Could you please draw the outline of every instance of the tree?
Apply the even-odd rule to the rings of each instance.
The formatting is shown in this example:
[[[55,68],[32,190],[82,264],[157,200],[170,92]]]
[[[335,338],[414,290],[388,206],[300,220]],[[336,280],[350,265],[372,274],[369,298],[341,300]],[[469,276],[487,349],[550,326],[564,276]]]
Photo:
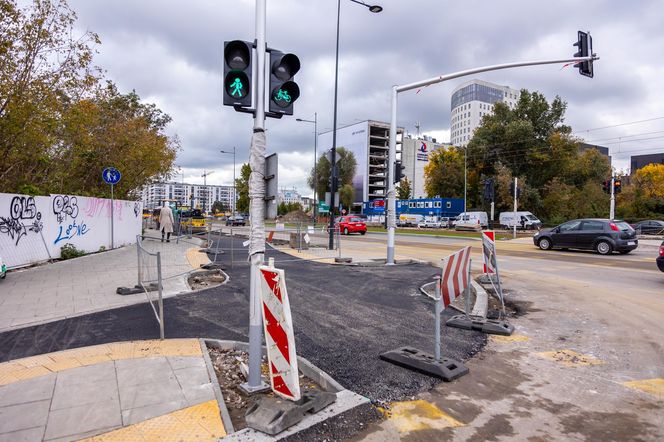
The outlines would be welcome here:
[[[622,217],[635,219],[642,218],[652,218],[659,219],[664,218],[664,165],[660,164],[649,164],[635,172],[631,178],[632,184],[623,187],[623,192],[617,195],[617,211]]]
[[[351,207],[354,201],[355,193],[354,187],[350,184],[344,184],[339,190],[339,197],[341,205],[348,211]]]
[[[219,201],[214,201],[212,205],[212,212],[214,213],[218,213],[227,212],[229,209],[227,204],[223,202]]]
[[[405,200],[411,198],[412,193],[411,184],[407,177],[404,177],[399,183],[397,189],[397,199]]]
[[[251,169],[250,164],[246,163],[242,165],[239,178],[236,178],[236,189],[237,195],[236,210],[241,213],[247,213],[249,210],[249,205],[250,201],[249,194],[249,180],[251,173]]]
[[[324,201],[326,192],[329,192],[331,171],[330,164],[327,156],[323,155],[318,160],[315,167],[311,171],[307,181],[310,188],[317,192],[318,199]],[[351,184],[357,168],[357,162],[353,153],[343,147],[336,148],[337,162],[337,169],[339,181],[339,189],[347,184]]]
[[[429,160],[424,170],[425,174],[425,190],[428,197],[433,197],[437,195],[449,198],[463,198],[464,192],[464,159],[462,149],[451,147],[447,149],[439,149],[429,154]]]

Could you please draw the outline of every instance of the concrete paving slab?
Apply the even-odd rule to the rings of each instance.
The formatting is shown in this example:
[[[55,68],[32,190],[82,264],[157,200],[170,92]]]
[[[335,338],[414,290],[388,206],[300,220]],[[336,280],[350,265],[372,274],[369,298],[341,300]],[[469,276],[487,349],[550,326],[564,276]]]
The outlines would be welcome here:
[[[9,433],[0,434],[0,442],[38,442],[42,441],[45,429],[45,426],[39,426],[41,427],[36,427],[17,431]]]
[[[125,410],[176,401],[185,401],[186,399],[177,380],[174,377],[167,380],[153,383],[147,383],[135,385],[119,385],[120,402],[123,410]]]
[[[51,405],[51,411],[61,409],[74,407],[79,405],[94,404],[100,401],[114,401],[119,402],[119,398],[116,379],[112,377],[105,381],[85,382],[87,379],[83,378],[81,383],[71,384],[66,384],[56,383]]]
[[[116,362],[117,375],[118,383],[121,389],[125,387],[149,383],[158,383],[171,381],[175,379],[175,375],[168,361],[164,358],[148,358],[146,359],[131,359],[121,360]]]
[[[49,416],[49,412],[50,400],[40,400],[42,401],[29,402],[0,408],[0,434],[2,434],[31,428],[37,426],[42,426],[46,424]]]
[[[53,394],[57,375],[55,372],[51,374],[6,385],[0,386],[0,407],[15,405],[27,402],[31,402],[43,400],[50,400]]]
[[[124,410],[121,411],[123,423],[124,426],[131,425],[150,419],[167,414],[175,410],[183,409],[188,406],[186,399],[178,399],[178,400],[157,404],[153,404],[142,407],[138,407]]]
[[[116,400],[105,400],[103,401],[98,401],[93,404],[88,404],[57,410],[51,410],[48,416],[48,422],[46,426],[45,440],[60,438],[77,435],[92,431],[96,431],[101,428],[109,428],[122,426],[122,422],[120,410],[120,403]]]
[[[103,382],[111,379],[115,379],[116,373],[116,369],[113,361],[101,363],[95,365],[87,366],[66,370],[58,373],[57,385],[64,387],[68,387],[82,383],[94,383]]]

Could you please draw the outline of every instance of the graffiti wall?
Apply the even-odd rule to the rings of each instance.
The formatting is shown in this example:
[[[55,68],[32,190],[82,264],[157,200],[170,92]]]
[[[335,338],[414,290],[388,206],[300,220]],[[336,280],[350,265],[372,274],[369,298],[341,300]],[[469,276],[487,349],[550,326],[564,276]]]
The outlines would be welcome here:
[[[103,247],[107,249],[111,248],[111,200],[98,198],[69,195],[52,195],[48,197],[31,197],[23,195],[5,194],[0,193],[0,255],[10,268],[22,266],[49,259],[60,257],[60,248],[66,244],[73,244],[76,248],[93,253]],[[141,233],[142,202],[115,200],[113,204],[113,242],[115,247],[135,243],[136,235]]]

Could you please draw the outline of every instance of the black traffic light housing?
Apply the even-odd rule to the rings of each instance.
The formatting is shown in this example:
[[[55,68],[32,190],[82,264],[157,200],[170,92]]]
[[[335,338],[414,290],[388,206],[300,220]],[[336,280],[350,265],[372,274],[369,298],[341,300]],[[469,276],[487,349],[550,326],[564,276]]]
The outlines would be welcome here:
[[[513,180],[510,184],[510,194],[513,198],[514,197],[515,191],[514,187],[514,183]],[[516,192],[516,198],[519,199],[520,197],[521,192],[521,188],[519,187],[517,187]]]
[[[574,53],[574,57],[587,57],[593,55],[592,48],[592,38],[590,34],[582,31],[578,31],[577,42],[572,45],[578,47],[578,51]],[[579,69],[579,74],[592,78],[593,76],[593,61],[584,61],[576,64]]]
[[[602,189],[604,193],[610,193],[610,180],[604,180],[602,184]]]
[[[621,191],[622,184],[620,179],[614,179],[614,194],[620,193]]]
[[[486,201],[494,201],[495,191],[495,183],[493,178],[489,178],[484,181],[483,199]]]
[[[398,160],[396,160],[394,164],[393,184],[394,183],[399,183],[403,179],[404,175],[405,166],[402,165],[402,161]]]
[[[239,40],[233,40],[224,42],[224,67],[223,104],[228,106],[241,107],[251,107],[252,103],[252,95],[253,43]]]
[[[300,94],[299,86],[295,83],[294,78],[295,74],[300,70],[300,63],[299,59],[296,55],[289,53],[285,54],[279,51],[270,50],[270,77],[268,93],[269,93],[269,111],[279,114],[288,115],[293,115],[293,103],[299,98]]]

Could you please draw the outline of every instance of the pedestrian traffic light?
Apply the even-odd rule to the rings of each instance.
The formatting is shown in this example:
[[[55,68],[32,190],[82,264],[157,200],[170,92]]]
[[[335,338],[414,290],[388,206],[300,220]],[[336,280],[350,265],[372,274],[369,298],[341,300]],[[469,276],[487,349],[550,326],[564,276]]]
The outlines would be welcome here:
[[[578,31],[577,42],[572,45],[578,47],[578,51],[574,53],[574,57],[587,57],[592,55],[592,38],[589,33]],[[582,75],[587,76],[591,78],[593,77],[593,64],[592,60],[590,61],[586,61],[580,62],[575,65],[579,68],[579,73]]]
[[[621,192],[621,180],[619,179],[615,179],[614,182],[614,193],[616,194]]]
[[[286,54],[273,50],[270,53],[270,82],[269,111],[272,112],[287,115],[293,115],[293,103],[298,99],[300,92],[298,85],[293,81],[295,74],[300,70],[300,63],[299,58],[295,55],[290,53]]]
[[[602,184],[602,189],[604,193],[610,193],[610,180],[604,180]]]
[[[494,191],[495,193],[494,180],[491,178],[484,181],[484,186],[483,197],[485,201],[494,201]]]
[[[251,107],[252,103],[252,52],[253,44],[250,42],[236,40],[224,42],[224,81],[223,104],[227,106],[242,107]]]
[[[399,183],[402,179],[404,176],[403,171],[405,170],[405,166],[403,166],[401,161],[397,160],[394,164],[394,169],[393,182],[395,183]]]

